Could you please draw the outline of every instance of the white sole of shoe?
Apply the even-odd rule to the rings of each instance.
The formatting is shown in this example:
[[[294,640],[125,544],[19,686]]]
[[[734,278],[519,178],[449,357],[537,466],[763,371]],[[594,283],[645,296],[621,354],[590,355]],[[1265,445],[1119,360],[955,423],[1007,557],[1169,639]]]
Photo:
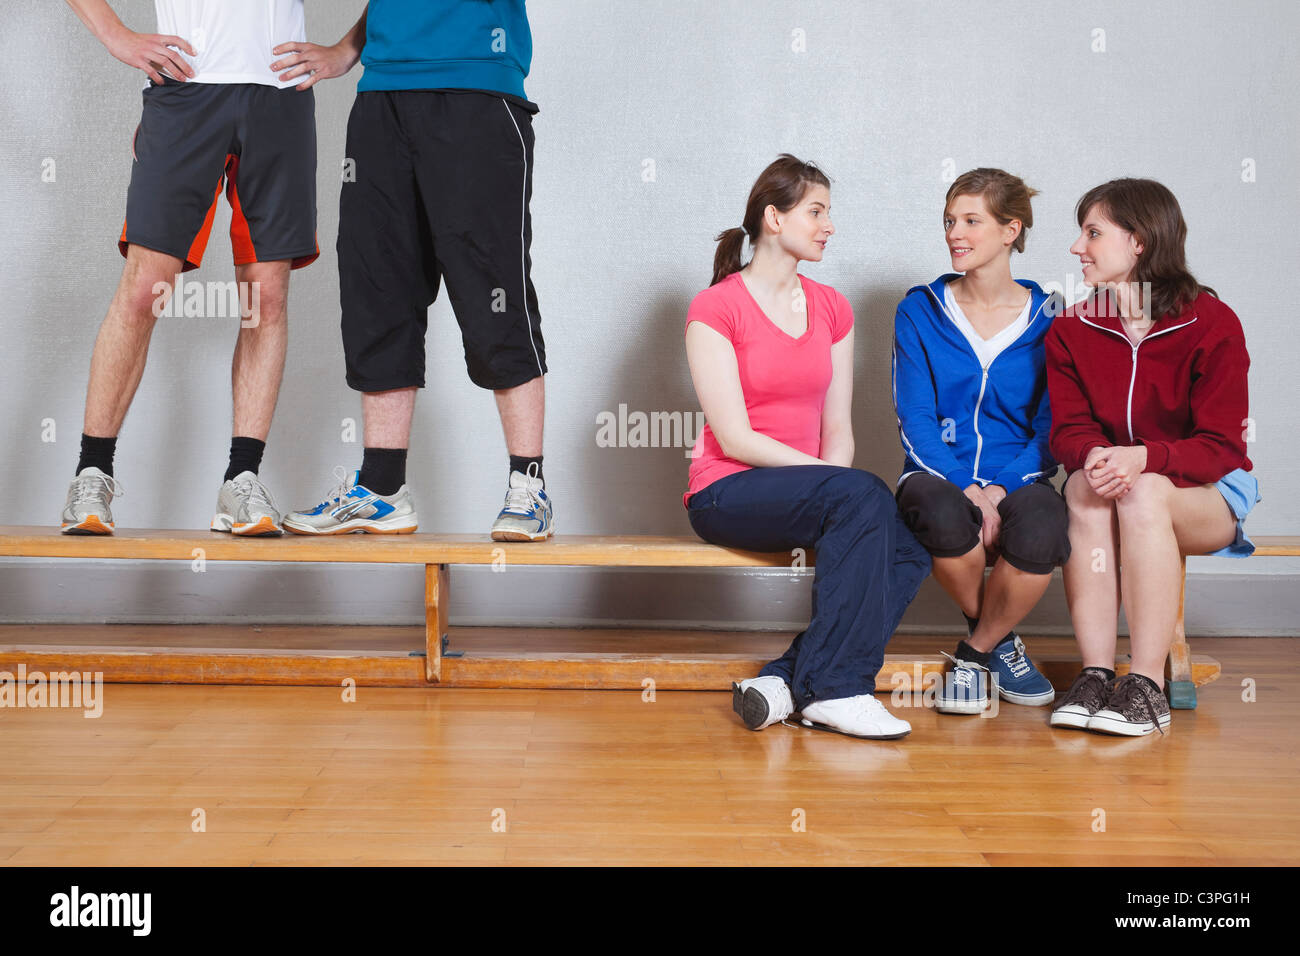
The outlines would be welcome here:
[[[1013,693],[999,688],[998,692],[1000,697],[1008,702],[1026,706],[1045,706],[1054,702],[1056,695],[1055,690],[1036,695],[1026,695]]]
[[[1049,726],[1075,729],[1086,729],[1092,716],[1085,712],[1063,711],[1053,711],[1049,721]]]
[[[554,530],[548,530],[543,533],[532,535],[525,532],[515,531],[500,530],[491,532],[492,540],[506,542],[512,541],[527,542],[544,540],[552,536]]]
[[[318,529],[303,525],[299,525],[286,518],[282,523],[285,529],[295,534],[311,536],[329,536],[356,533],[383,534],[410,534],[418,529],[418,521],[412,524],[409,516],[392,523],[374,522],[363,519],[355,519],[331,529]]]
[[[210,531],[230,533],[236,536],[278,536],[283,533],[281,528],[267,515],[255,523],[236,524],[232,515],[217,513],[210,524]]]
[[[885,734],[857,734],[848,732],[832,726],[812,721],[799,715],[800,725],[807,728],[837,734],[855,739],[872,740],[887,740],[900,739],[911,733],[910,729],[900,732]]]
[[[988,709],[989,701],[977,702],[961,702],[937,700],[935,706],[937,712],[960,715],[977,715]]]
[[[1104,717],[1099,714],[1093,716],[1087,723],[1086,729],[1104,734],[1135,737],[1148,735],[1156,731],[1156,723],[1151,721],[1136,723],[1125,720],[1121,717]],[[1171,715],[1163,715],[1159,720],[1159,725],[1162,730],[1169,728],[1171,721]]]

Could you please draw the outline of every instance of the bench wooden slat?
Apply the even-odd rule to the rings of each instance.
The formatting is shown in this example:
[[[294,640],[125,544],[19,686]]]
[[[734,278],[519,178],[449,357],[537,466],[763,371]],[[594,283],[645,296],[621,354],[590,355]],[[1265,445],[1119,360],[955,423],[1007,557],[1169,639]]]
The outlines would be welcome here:
[[[0,526],[0,556],[193,560],[195,549],[203,549],[204,560],[487,565],[503,560],[505,564],[638,567],[790,567],[794,559],[789,552],[748,552],[717,547],[693,537],[651,536],[562,535],[537,543],[495,542],[489,536],[422,533],[407,535],[378,535],[358,534],[323,537],[291,535],[271,538],[239,538],[223,533],[170,530],[121,530],[109,536],[74,536],[61,534],[58,528],[26,526]],[[811,565],[811,551],[805,561]]]
[[[1280,536],[1252,535],[1251,540],[1256,546],[1255,556],[1300,556],[1300,537],[1294,536]]]
[[[0,645],[0,670],[16,674],[23,665],[28,672],[102,671],[105,683],[244,684],[338,686],[344,678],[353,678],[358,686],[641,690],[649,676],[658,690],[725,690],[733,680],[756,675],[768,660],[745,653],[610,653],[543,650],[551,635],[544,629],[520,630],[538,650],[478,653],[471,647],[463,657],[443,658],[438,682],[429,683],[425,659],[399,651],[281,650],[174,646],[31,644]],[[936,653],[889,654],[877,676],[877,694],[888,695],[897,686],[933,694],[946,661]],[[1067,690],[1081,665],[1077,654],[1049,653],[1034,655],[1040,670],[1059,691]],[[1221,676],[1218,662],[1197,654],[1191,658],[1191,678],[1198,687]],[[58,633],[60,625],[40,625],[30,631]],[[1115,666],[1119,674],[1127,673],[1128,659],[1122,655]],[[114,628],[126,625],[105,626],[104,637],[111,639]],[[895,675],[907,675],[907,682],[896,684]]]

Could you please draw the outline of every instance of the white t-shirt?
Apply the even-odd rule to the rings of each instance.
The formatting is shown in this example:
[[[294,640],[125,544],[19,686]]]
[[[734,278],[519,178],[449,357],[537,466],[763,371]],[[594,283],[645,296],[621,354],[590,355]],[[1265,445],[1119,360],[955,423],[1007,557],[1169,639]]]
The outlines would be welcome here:
[[[1028,328],[1032,295],[1026,303],[1016,320],[991,338],[986,340],[977,332],[958,304],[949,286],[945,284],[945,303],[952,318],[977,355],[982,366],[986,369],[999,354],[1014,342]]]
[[[198,54],[194,57],[181,53],[197,74],[186,82],[222,84],[252,83],[287,88],[303,82],[303,75],[282,84],[268,66],[279,58],[271,50],[280,43],[306,40],[303,0],[155,0],[158,33],[178,36],[188,41]]]

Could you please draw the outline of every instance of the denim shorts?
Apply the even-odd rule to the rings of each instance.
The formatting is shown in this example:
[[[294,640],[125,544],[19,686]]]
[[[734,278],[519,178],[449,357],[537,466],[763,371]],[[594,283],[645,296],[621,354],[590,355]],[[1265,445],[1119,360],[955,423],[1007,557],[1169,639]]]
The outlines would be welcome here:
[[[1244,522],[1251,509],[1261,500],[1258,482],[1252,473],[1238,468],[1214,484],[1222,495],[1236,517],[1236,537],[1232,543],[1209,554],[1213,556],[1245,558],[1253,554],[1256,547],[1244,533]]]

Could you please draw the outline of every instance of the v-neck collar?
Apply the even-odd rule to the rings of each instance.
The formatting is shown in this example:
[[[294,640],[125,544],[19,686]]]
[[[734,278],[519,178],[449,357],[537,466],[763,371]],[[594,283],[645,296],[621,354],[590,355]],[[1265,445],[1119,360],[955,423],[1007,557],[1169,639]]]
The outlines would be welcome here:
[[[740,272],[734,274],[744,290],[749,299],[768,326],[786,341],[792,344],[800,344],[810,336],[813,330],[813,317],[810,296],[802,275],[796,273],[804,299],[805,307],[806,325],[805,332],[797,337],[791,335],[783,329],[769,317],[756,300]]]

